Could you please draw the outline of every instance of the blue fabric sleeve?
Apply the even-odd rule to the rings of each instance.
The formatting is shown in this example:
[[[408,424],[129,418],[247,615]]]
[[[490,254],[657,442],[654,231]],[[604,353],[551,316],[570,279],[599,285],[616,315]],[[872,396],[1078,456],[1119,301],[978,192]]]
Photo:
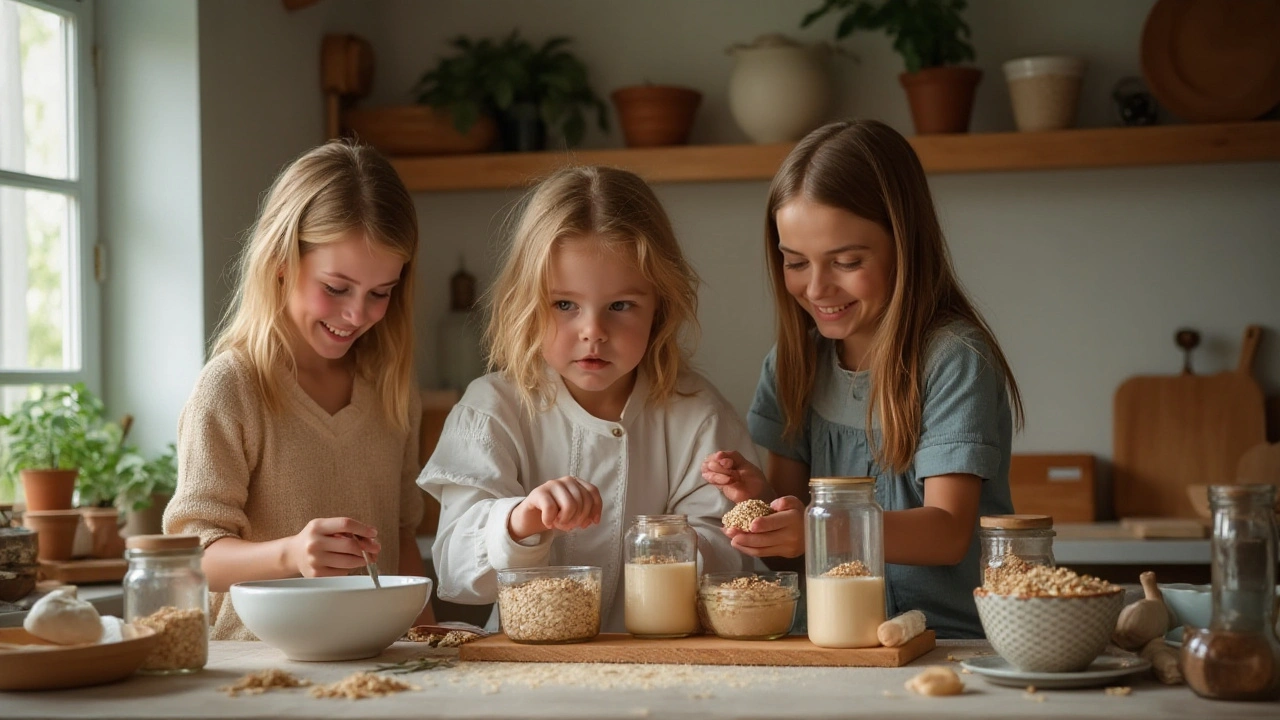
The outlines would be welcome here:
[[[1009,425],[1000,421],[1009,411],[1004,377],[981,339],[944,332],[935,342],[926,365],[927,377],[925,384],[921,434],[914,461],[916,479],[920,481],[932,476],[956,473],[972,474],[987,480],[998,476],[1010,440],[1001,429]]]
[[[809,427],[806,421],[793,443],[784,438],[785,421],[783,412],[779,404],[776,389],[776,345],[765,358],[754,398],[747,417],[747,424],[753,441],[775,455],[810,465],[809,438]]]

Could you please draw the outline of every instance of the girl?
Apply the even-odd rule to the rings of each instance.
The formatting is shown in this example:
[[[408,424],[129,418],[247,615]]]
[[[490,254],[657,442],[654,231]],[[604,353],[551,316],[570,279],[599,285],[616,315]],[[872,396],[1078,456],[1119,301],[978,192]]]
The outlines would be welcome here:
[[[388,162],[371,148],[334,141],[306,153],[288,166],[274,182],[240,259],[238,290],[214,341],[213,352],[180,416],[178,431],[179,483],[164,516],[164,532],[198,534],[205,549],[203,564],[212,593],[210,607],[213,639],[253,639],[224,595],[232,583],[249,580],[344,575],[365,566],[363,550],[388,574],[425,574],[413,534],[423,506],[416,485],[420,401],[412,383],[412,283],[418,236],[413,200]]]
[[[730,530],[734,546],[756,557],[795,558],[804,553],[803,517],[810,477],[875,476],[877,501],[883,508],[888,614],[922,609],[941,638],[982,637],[971,590],[980,584],[976,536],[978,515],[1012,513],[1008,481],[1013,407],[1021,424],[1022,404],[1011,370],[994,337],[955,277],[921,164],[905,137],[876,121],[844,121],[814,130],[794,148],[771,183],[766,220],[766,251],[778,320],[777,344],[766,359],[748,420],[753,439],[769,450],[766,473],[735,452],[715,452],[704,461],[704,477],[735,501],[754,497],[772,502],[778,513],[755,521],[749,533]]]
[[[578,167],[555,172],[531,194],[490,296],[487,342],[492,373],[473,382],[447,419],[437,447],[418,482],[442,503],[440,527],[433,549],[440,598],[474,604],[495,602],[497,569],[554,565],[592,565],[602,567],[602,623],[604,631],[623,631],[622,539],[632,516],[640,514],[685,514],[701,538],[700,553],[705,570],[740,570],[752,560],[733,549],[718,520],[732,505],[700,476],[700,459],[716,448],[732,448],[744,458],[754,454],[750,438],[731,407],[705,379],[691,371],[679,340],[683,329],[695,322],[697,277],[682,255],[667,216],[649,187],[633,173],[608,168]]]

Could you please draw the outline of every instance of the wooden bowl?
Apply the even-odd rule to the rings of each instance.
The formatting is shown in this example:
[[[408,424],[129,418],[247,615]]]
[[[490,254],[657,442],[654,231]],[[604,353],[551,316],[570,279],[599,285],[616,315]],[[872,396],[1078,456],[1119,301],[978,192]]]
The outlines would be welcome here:
[[[0,648],[0,690],[44,690],[83,687],[117,681],[135,673],[159,639],[154,630],[143,626],[124,625],[124,639],[114,642],[61,646],[41,639],[20,628],[0,628],[0,642],[13,646],[22,646],[27,649]]]
[[[497,125],[491,117],[480,117],[465,135],[457,131],[449,114],[426,105],[408,105],[350,109],[343,115],[343,125],[351,135],[390,156],[463,154],[484,152],[492,147],[497,137]]]

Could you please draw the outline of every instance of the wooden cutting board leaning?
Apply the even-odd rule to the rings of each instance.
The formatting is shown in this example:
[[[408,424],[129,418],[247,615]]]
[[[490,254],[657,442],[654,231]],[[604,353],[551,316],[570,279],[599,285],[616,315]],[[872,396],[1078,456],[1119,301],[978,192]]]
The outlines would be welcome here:
[[[1186,491],[1187,485],[1235,483],[1238,462],[1247,449],[1266,440],[1264,394],[1251,372],[1262,333],[1260,326],[1250,326],[1245,331],[1237,369],[1206,376],[1193,374],[1190,365],[1190,352],[1200,341],[1197,332],[1179,331],[1177,340],[1188,356],[1181,374],[1172,376],[1140,376],[1127,379],[1117,390],[1114,400],[1113,454],[1113,485],[1116,516],[1120,517],[1197,517]]]

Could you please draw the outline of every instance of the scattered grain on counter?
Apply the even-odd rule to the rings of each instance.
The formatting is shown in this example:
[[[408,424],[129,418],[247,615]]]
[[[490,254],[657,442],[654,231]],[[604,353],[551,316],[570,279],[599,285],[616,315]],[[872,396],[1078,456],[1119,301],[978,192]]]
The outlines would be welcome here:
[[[719,669],[713,666],[614,663],[535,663],[465,662],[447,671],[448,683],[480,688],[487,693],[498,692],[504,685],[536,689],[573,687],[595,690],[645,690],[674,688],[732,695],[731,690],[777,685],[783,681],[776,668],[758,667],[738,667]]]
[[[423,643],[432,648],[455,648],[478,639],[482,636],[473,632],[462,630],[451,630],[442,634],[432,632],[431,626],[413,626],[401,639],[406,641]]]
[[[529,642],[554,642],[593,637],[598,632],[600,620],[600,582],[593,579],[559,578],[536,578],[516,585],[499,587],[500,618],[503,629],[511,639]]]
[[[156,630],[159,641],[139,669],[145,671],[167,671],[202,668],[207,662],[209,627],[204,612],[194,608],[180,610],[166,605],[150,615],[134,619],[134,623]]]
[[[244,675],[232,685],[219,687],[218,690],[224,692],[231,697],[236,697],[241,694],[257,695],[273,689],[292,688],[302,687],[311,685],[310,681],[299,678],[286,671],[272,668],[251,673]]]
[[[724,528],[736,528],[745,532],[749,532],[754,519],[767,516],[775,512],[769,505],[758,499],[750,499],[738,503],[722,517],[722,524]]]
[[[964,690],[964,684],[953,670],[944,666],[930,666],[903,684],[906,689],[918,694],[928,696],[946,696],[962,694]]]
[[[410,690],[420,690],[418,686],[392,678],[368,672],[357,672],[335,683],[311,687],[310,694],[315,698],[344,698],[353,700],[375,698]]]
[[[1106,687],[1104,691],[1107,696],[1129,696],[1132,692],[1132,688],[1127,686],[1116,686],[1114,687]]]
[[[823,574],[824,577],[870,577],[872,572],[860,561],[855,560],[837,565]]]
[[[480,637],[478,634],[465,631],[455,630],[449,632],[440,639],[433,647],[446,648],[455,648],[476,640]]]
[[[1028,598],[1061,597],[1080,597],[1104,595],[1124,591],[1121,587],[1088,575],[1080,575],[1065,567],[1052,568],[1038,565],[1028,565],[1020,572],[1011,571],[997,576],[990,576],[987,582],[974,593],[982,595],[1014,596]]]

